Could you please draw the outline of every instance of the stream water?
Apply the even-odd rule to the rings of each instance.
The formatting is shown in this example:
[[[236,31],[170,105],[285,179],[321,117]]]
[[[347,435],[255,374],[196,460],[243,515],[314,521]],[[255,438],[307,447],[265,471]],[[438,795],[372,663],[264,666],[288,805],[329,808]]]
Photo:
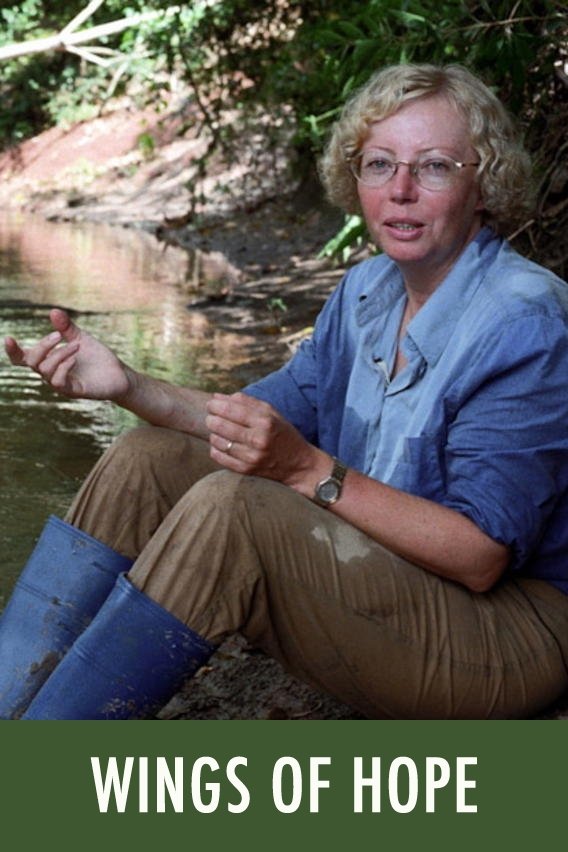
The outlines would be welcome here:
[[[168,249],[165,253],[149,233],[94,224],[51,223],[36,217],[0,214],[0,338],[10,334],[27,345],[51,330],[47,318],[49,307],[60,306],[72,309],[76,321],[111,345],[124,360],[161,378],[205,388],[233,389],[230,371],[236,360],[230,349],[235,344],[209,328],[204,318],[186,309],[188,300],[179,286],[186,272],[183,253]],[[0,357],[0,544],[3,558],[0,564],[0,610],[49,513],[62,514],[87,471],[116,434],[137,422],[131,415],[105,403],[57,398],[33,372],[12,367],[2,350]]]

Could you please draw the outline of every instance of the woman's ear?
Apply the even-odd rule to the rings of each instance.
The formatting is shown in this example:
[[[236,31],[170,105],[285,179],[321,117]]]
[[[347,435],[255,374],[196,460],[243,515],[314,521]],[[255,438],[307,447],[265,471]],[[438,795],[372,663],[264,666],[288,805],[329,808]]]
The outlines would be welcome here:
[[[480,213],[484,212],[486,209],[484,200],[481,191],[481,189],[478,190],[479,196],[477,202],[474,209],[475,212]]]

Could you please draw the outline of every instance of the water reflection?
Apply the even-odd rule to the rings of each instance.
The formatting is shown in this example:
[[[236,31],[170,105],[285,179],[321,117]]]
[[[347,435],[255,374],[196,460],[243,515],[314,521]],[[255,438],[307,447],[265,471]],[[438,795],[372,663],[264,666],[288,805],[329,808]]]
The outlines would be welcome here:
[[[203,318],[185,310],[185,300],[177,286],[186,273],[186,256],[169,249],[165,254],[149,234],[97,225],[50,223],[38,217],[0,216],[0,338],[10,333],[25,343],[33,342],[49,330],[46,320],[48,306],[58,305],[71,309],[84,328],[106,340],[124,360],[161,378],[202,387],[233,389],[230,368],[236,361],[231,342],[213,333]],[[49,512],[61,515],[83,477],[103,449],[119,431],[135,423],[134,417],[105,403],[57,399],[34,374],[12,367],[2,353],[0,365],[0,545],[4,559],[0,568],[0,608]]]

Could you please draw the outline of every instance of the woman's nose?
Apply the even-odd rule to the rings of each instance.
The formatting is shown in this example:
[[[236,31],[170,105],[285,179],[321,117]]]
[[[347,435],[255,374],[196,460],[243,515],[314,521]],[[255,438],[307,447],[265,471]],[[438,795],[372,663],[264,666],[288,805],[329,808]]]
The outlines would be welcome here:
[[[418,191],[417,181],[412,173],[410,164],[404,163],[399,163],[396,172],[389,182],[389,186],[392,198],[398,201],[413,200],[417,197]]]

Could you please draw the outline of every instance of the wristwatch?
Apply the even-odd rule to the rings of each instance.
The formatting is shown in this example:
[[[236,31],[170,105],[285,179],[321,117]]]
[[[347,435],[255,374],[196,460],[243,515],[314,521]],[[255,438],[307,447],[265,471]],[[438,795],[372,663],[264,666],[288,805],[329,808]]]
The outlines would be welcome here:
[[[335,503],[341,495],[344,478],[347,472],[347,466],[333,456],[333,468],[330,476],[320,481],[315,488],[314,498],[314,502],[323,507],[327,507]]]

